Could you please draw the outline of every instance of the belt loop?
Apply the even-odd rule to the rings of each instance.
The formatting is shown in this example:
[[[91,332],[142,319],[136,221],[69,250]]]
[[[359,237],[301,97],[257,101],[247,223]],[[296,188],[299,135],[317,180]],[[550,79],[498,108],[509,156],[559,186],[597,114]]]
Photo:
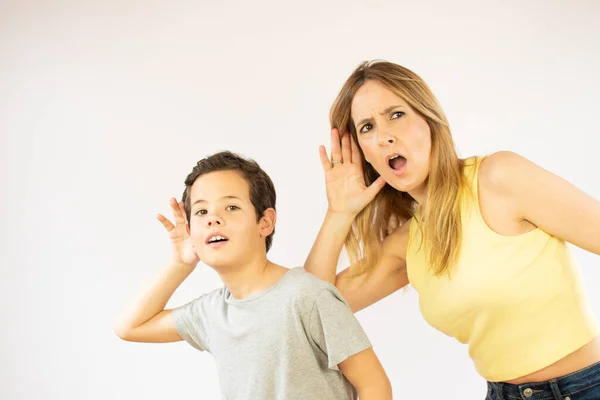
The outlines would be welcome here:
[[[504,383],[502,382],[498,382],[497,385],[496,390],[497,388],[496,396],[496,400],[505,400],[505,398],[503,393]]]
[[[564,400],[564,398],[561,393],[557,384],[557,378],[556,380],[555,378],[548,381],[552,390],[554,397],[557,400]]]

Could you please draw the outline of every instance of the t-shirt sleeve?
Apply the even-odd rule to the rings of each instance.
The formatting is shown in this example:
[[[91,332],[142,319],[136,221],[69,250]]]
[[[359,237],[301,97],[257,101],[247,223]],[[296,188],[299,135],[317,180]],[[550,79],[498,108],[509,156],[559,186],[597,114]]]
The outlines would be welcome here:
[[[175,327],[180,336],[192,346],[201,351],[205,350],[210,351],[210,342],[209,327],[210,317],[209,313],[210,307],[208,307],[209,295],[205,294],[194,300],[182,306],[173,309],[172,314]]]
[[[328,357],[328,368],[338,370],[338,364],[350,357],[372,346],[366,334],[347,303],[337,289],[332,286],[320,292],[316,299],[310,315],[309,325],[312,338],[317,345]]]

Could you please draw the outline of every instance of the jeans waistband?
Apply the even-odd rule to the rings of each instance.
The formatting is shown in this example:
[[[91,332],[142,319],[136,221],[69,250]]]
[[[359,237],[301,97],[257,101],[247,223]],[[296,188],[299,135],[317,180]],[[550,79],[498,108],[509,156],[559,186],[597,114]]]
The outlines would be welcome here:
[[[512,400],[517,399],[521,400],[556,399],[562,400],[566,397],[600,384],[600,362],[578,371],[553,379],[544,382],[526,383],[518,385],[499,382],[488,382],[488,387],[491,388],[496,395],[492,397],[495,400]]]

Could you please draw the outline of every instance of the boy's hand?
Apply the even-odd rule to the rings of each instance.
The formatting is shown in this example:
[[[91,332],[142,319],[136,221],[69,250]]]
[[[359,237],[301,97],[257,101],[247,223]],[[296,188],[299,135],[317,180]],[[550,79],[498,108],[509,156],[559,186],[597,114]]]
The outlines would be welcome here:
[[[189,236],[187,228],[186,214],[185,213],[183,202],[178,203],[175,198],[171,198],[170,203],[175,219],[175,225],[168,219],[159,213],[157,218],[168,232],[172,245],[173,256],[173,261],[190,265],[190,266],[195,267],[200,260],[196,253]]]

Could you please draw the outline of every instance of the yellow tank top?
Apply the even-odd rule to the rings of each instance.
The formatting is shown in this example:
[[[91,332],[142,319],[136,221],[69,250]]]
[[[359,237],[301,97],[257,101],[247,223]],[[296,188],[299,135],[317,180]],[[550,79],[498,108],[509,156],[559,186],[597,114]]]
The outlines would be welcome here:
[[[504,381],[518,378],[544,368],[562,358],[591,341],[599,333],[599,327],[583,293],[578,269],[565,242],[539,229],[517,236],[503,236],[491,230],[486,224],[480,212],[478,197],[478,168],[482,158],[471,158],[466,161],[464,172],[468,183],[462,194],[462,243],[458,263],[451,268],[451,274],[437,277],[429,269],[427,246],[421,244],[421,230],[418,225],[419,214],[411,222],[407,258],[408,276],[411,284],[418,292],[421,312],[426,321],[435,328],[465,344],[479,374],[489,381]]]

